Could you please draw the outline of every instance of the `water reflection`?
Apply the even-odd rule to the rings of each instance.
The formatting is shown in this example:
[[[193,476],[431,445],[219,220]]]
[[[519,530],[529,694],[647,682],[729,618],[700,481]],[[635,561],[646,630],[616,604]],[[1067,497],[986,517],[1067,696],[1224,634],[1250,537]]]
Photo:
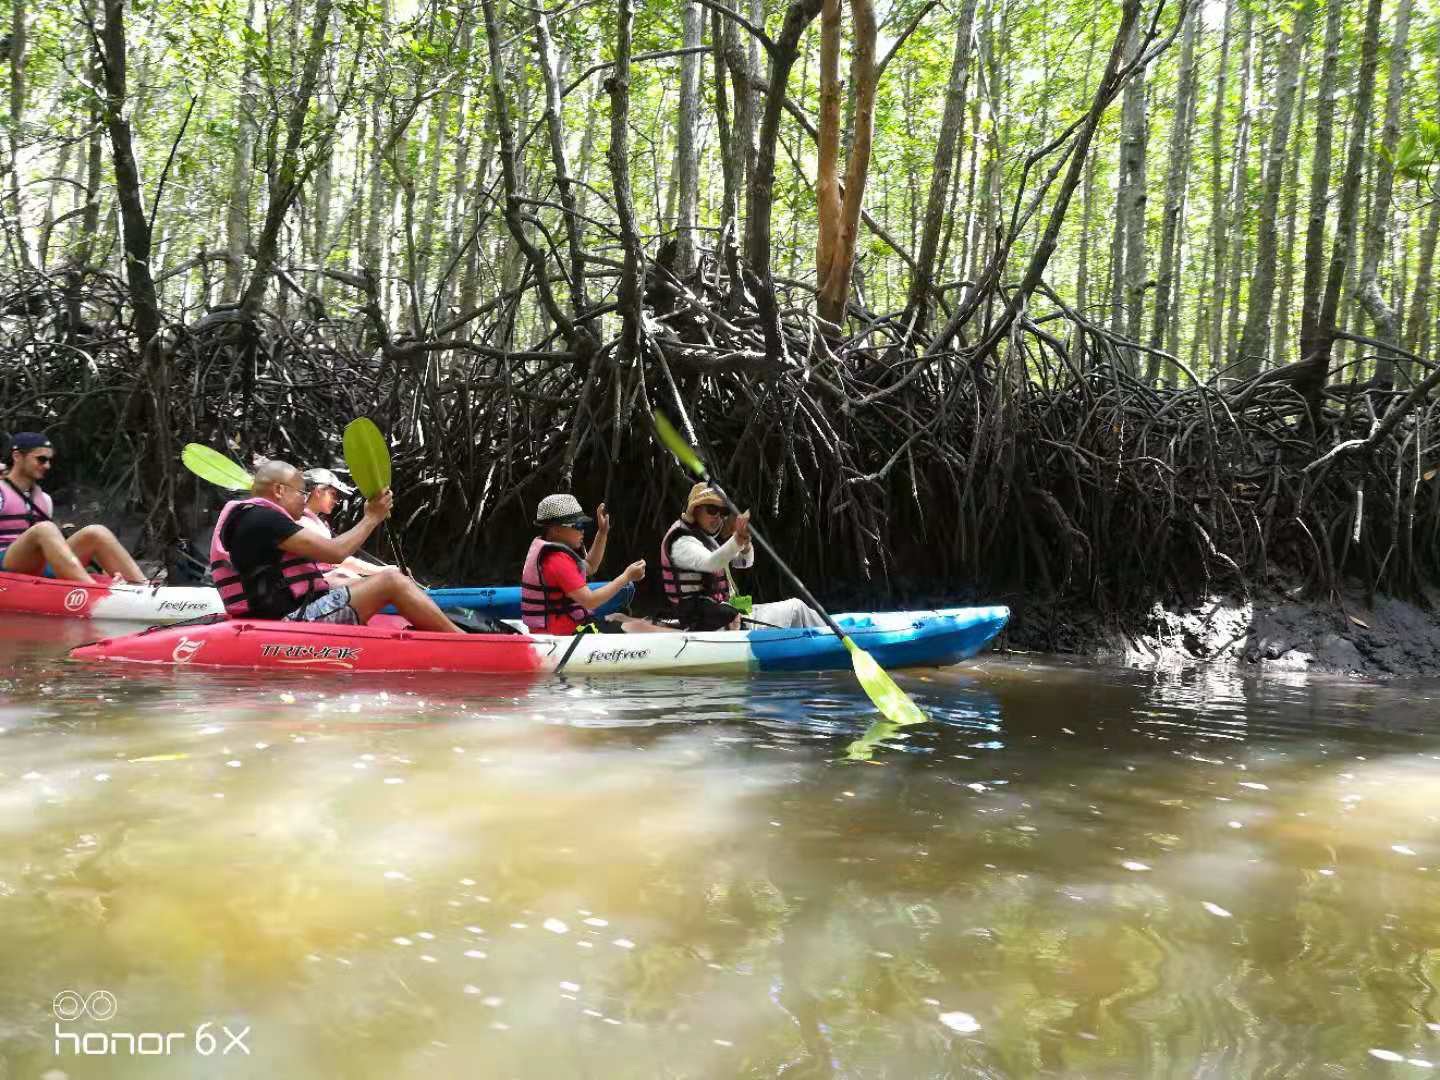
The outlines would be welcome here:
[[[1429,730],[1436,686],[1379,687],[1342,680],[1244,682],[1212,671],[1168,677],[1008,659],[900,678],[934,720],[870,765],[842,763],[842,749],[874,716],[847,676],[500,680],[398,675],[354,677],[75,668],[60,659],[76,624],[45,626],[0,632],[0,1039],[0,1060],[17,1075],[266,1076],[1243,1076],[1427,1068],[1435,1048],[1440,855],[1440,743]],[[64,988],[113,991],[119,1012],[90,1031],[186,1030],[189,1049],[168,1058],[86,1060],[54,1049],[52,998]],[[206,1021],[249,1031],[249,1058],[200,1058],[192,1035]]]

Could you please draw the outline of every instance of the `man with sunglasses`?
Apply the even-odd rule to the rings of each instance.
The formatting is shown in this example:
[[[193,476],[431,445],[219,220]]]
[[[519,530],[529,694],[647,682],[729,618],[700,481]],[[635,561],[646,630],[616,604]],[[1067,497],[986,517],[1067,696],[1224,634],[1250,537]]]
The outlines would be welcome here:
[[[137,564],[106,526],[92,525],[77,530],[67,539],[53,519],[53,502],[40,486],[40,479],[47,477],[56,453],[47,435],[34,432],[19,432],[12,437],[8,472],[0,482],[0,570],[35,575],[45,574],[47,566],[57,578],[84,583],[95,581],[86,568],[93,560],[105,573],[141,585],[147,581]]]
[[[685,510],[663,538],[660,557],[662,586],[682,629],[702,631],[742,628],[742,621],[763,627],[819,627],[825,624],[818,614],[799,598],[754,605],[748,617],[730,603],[736,592],[729,570],[750,568],[755,563],[747,512],[737,514],[728,538],[722,542],[718,539],[730,514],[727,502],[716,489],[702,482],[692,486]]]
[[[271,459],[256,469],[251,498],[234,500],[223,507],[210,544],[211,573],[230,617],[360,625],[391,603],[416,629],[457,633],[461,632],[411,579],[392,568],[352,584],[332,587],[325,579],[322,564],[340,564],[359,549],[376,527],[388,517],[393,499],[388,488],[367,501],[362,521],[338,537],[330,538],[300,525],[309,492],[300,471],[288,463]]]

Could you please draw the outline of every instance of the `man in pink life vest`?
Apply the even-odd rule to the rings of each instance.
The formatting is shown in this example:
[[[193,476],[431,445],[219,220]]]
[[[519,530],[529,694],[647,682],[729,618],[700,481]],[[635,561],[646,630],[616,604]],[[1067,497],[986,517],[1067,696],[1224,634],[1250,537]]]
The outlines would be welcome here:
[[[108,528],[95,524],[83,528],[66,538],[54,520],[51,498],[41,489],[40,480],[47,476],[56,452],[45,434],[21,431],[12,437],[9,472],[0,481],[0,570],[35,575],[45,574],[47,564],[57,578],[89,584],[95,581],[85,567],[93,560],[108,574],[138,585],[147,581],[137,564]]]
[[[368,501],[361,522],[339,537],[327,538],[298,524],[306,504],[307,489],[300,471],[288,463],[271,459],[256,469],[251,498],[234,500],[223,507],[212,537],[210,559],[212,576],[230,618],[284,619],[288,621],[363,624],[390,603],[418,630],[461,632],[413,581],[392,568],[353,584],[332,587],[326,580],[320,563],[339,564],[355,552],[390,512],[393,494],[387,489]]]
[[[324,468],[310,468],[303,473],[310,490],[300,522],[303,527],[313,530],[328,539],[334,536],[327,519],[334,510],[341,495],[348,496],[354,493],[354,488],[342,482],[332,470]],[[344,584],[376,575],[392,567],[350,556],[337,566],[323,565],[326,580],[332,585]]]
[[[751,568],[755,560],[749,531],[749,511],[737,515],[727,539],[719,540],[729,515],[728,503],[718,490],[702,482],[691,488],[684,513],[668,529],[662,541],[660,558],[662,587],[683,630],[743,629],[745,621],[761,627],[823,627],[825,621],[802,600],[795,598],[752,606],[750,614],[742,619],[741,611],[729,603],[735,592],[729,569]]]
[[[602,607],[622,590],[645,576],[645,560],[635,561],[616,580],[592,589],[586,579],[598,571],[605,552],[610,522],[604,503],[596,509],[596,536],[588,554],[584,547],[584,527],[592,522],[573,495],[561,493],[544,497],[537,508],[535,524],[542,531],[529,548],[522,571],[521,594],[522,619],[532,632],[559,635],[573,635],[578,627],[591,621],[591,612]],[[596,627],[606,631],[623,632],[619,625],[601,621]],[[642,620],[634,620],[636,631],[646,625]]]

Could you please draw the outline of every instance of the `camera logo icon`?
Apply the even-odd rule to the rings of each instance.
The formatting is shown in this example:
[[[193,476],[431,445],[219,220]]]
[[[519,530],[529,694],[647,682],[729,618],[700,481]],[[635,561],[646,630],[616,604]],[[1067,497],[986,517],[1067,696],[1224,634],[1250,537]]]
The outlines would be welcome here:
[[[106,990],[95,990],[86,995],[76,990],[66,989],[56,994],[52,1001],[52,1010],[57,1019],[68,1022],[87,1017],[99,1021],[107,1020],[115,1016],[118,1009],[118,1003],[114,995]]]

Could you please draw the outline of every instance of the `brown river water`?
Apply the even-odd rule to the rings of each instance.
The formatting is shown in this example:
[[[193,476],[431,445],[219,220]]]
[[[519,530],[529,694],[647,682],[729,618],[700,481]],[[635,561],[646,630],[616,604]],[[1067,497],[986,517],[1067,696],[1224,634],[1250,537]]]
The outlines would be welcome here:
[[[868,765],[841,760],[873,714],[848,675],[490,681],[436,676],[346,677],[80,667],[64,659],[66,646],[98,635],[84,624],[10,618],[0,625],[0,1078],[125,1077],[1307,1077],[1440,1076],[1440,681],[1385,686],[1329,677],[1243,679],[1213,670],[1169,675],[1018,657],[899,676],[934,721]]]

